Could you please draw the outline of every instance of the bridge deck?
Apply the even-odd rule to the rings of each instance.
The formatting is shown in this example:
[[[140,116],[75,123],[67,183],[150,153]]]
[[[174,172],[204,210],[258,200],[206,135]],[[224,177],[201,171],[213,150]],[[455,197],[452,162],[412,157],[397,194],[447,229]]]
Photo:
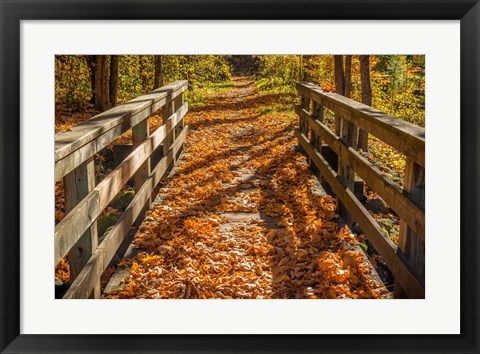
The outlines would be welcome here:
[[[206,106],[189,112],[185,119],[190,128],[182,158],[161,187],[152,208],[147,214],[124,258],[105,289],[104,296],[112,298],[384,298],[390,295],[348,229],[341,226],[341,221],[335,213],[335,200],[325,192],[316,178],[309,171],[305,158],[299,151],[292,132],[297,119],[292,113],[270,108],[283,96],[269,96],[258,94],[254,83],[244,79],[235,79],[233,88],[222,92],[206,102]]]

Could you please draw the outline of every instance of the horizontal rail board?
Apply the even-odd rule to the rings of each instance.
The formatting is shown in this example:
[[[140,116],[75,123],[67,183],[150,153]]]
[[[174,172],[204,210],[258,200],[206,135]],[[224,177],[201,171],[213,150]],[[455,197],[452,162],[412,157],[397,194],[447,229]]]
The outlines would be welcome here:
[[[297,83],[297,89],[304,95],[316,102],[336,112],[340,113],[342,117],[358,126],[361,129],[370,133],[401,152],[423,167],[425,167],[425,129],[396,117],[391,116],[371,107],[346,97],[332,92],[326,92],[322,90],[316,85],[309,83]]]
[[[345,206],[354,219],[365,233],[373,246],[381,256],[400,283],[409,297],[414,298],[424,298],[425,293],[423,281],[421,279],[410,266],[404,256],[398,252],[398,248],[384,232],[378,224],[368,212],[351,190],[345,189],[341,182],[337,179],[337,174],[330,166],[324,158],[309,142],[307,137],[296,128],[294,133],[302,147],[319,170],[334,192]]]
[[[295,106],[296,113],[306,120],[313,131],[325,141],[339,157],[341,160],[354,169],[354,170],[365,182],[368,186],[383,198],[388,205],[424,240],[425,218],[424,211],[411,201],[402,188],[382,175],[371,163],[351,147],[347,147],[335,133],[331,132],[329,128],[321,122],[312,118],[310,114],[299,106]]]
[[[55,228],[55,264],[57,264],[73,246],[93,221],[97,219],[103,209],[105,209],[115,196],[134,174],[137,169],[148,159],[153,152],[182,119],[186,112],[186,102],[178,111],[173,114],[147,139],[131,152],[129,156],[106,177],[78,204],[65,217]]]
[[[181,80],[162,87],[153,91],[146,95],[141,96],[126,103],[106,111],[86,121],[79,124],[68,131],[56,134],[55,139],[55,163],[81,147],[91,142],[99,136],[117,126],[121,125],[126,130],[132,126],[130,119],[155,104],[157,108],[155,110],[160,108],[177,96],[187,90],[188,81]],[[149,115],[145,115],[144,119]]]
[[[77,167],[79,165],[94,155],[105,147],[118,137],[129,129],[142,121],[164,105],[163,99],[149,107],[129,118],[125,124],[118,125],[111,129],[100,135],[90,142],[80,147],[68,155],[62,158],[55,163],[55,181],[57,181]],[[181,108],[188,110],[187,106]]]
[[[164,175],[183,143],[188,132],[188,126],[185,126],[175,141],[170,148],[166,156],[163,157],[142,186],[118,221],[114,224],[102,243],[94,252],[92,256],[73,283],[63,298],[66,299],[72,299],[87,298],[90,293],[103,272],[106,268],[120,246],[135,220],[142,211],[151,194],[160,180]]]

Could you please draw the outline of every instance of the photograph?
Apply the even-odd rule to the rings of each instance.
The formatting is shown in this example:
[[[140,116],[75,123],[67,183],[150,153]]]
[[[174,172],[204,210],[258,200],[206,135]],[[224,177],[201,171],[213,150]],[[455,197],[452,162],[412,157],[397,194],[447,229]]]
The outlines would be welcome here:
[[[372,53],[346,53],[342,54],[160,55],[133,54],[55,55],[54,194],[54,290],[56,300],[79,299],[346,299],[425,299],[425,102],[427,65],[425,53],[386,54]]]

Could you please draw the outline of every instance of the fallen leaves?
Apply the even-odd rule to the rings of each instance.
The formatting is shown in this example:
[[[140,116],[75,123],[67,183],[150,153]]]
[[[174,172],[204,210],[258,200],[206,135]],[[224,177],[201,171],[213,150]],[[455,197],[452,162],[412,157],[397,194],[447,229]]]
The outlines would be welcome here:
[[[177,167],[175,176],[167,180],[160,188],[158,198],[135,237],[134,244],[139,252],[136,258],[122,261],[122,265],[131,265],[130,273],[123,288],[106,295],[110,298],[374,298],[385,296],[381,285],[370,278],[371,267],[358,250],[358,243],[348,229],[338,227],[335,218],[335,200],[330,196],[313,194],[311,187],[318,182],[310,172],[303,156],[297,151],[292,129],[297,120],[292,112],[293,102],[282,112],[259,114],[275,102],[275,97],[256,92],[254,85],[244,80],[237,80],[234,89],[221,92],[207,101],[205,106],[187,114],[185,119],[191,130],[186,141],[184,156]]]

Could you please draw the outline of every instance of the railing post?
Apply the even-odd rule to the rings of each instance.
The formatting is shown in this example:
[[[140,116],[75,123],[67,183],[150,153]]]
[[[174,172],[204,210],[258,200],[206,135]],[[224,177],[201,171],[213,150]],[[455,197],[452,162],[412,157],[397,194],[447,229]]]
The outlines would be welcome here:
[[[413,269],[425,280],[425,240],[419,233],[424,234],[424,230],[414,230],[407,225],[404,221],[400,220],[400,230],[398,244],[400,250],[408,260]],[[404,184],[403,188],[405,192],[410,194],[410,198],[420,209],[424,210],[425,204],[425,168],[419,165],[407,157],[404,176]],[[394,291],[395,298],[405,298],[406,295],[396,279]]]
[[[323,123],[323,106],[316,101],[313,101],[312,116],[313,120],[318,120]],[[315,149],[321,153],[322,153],[322,142],[321,137],[316,134],[315,131],[311,130],[311,136],[312,134],[311,140]],[[309,163],[310,167],[314,173],[318,176],[319,176],[319,170],[315,165],[309,158]]]
[[[357,130],[354,124],[346,120],[339,108],[339,110],[335,114],[339,119],[339,135],[343,143],[348,146],[355,148],[357,140]],[[340,181],[344,187],[349,189],[354,193],[354,179],[355,175],[354,170],[344,162],[343,162],[339,154],[338,159],[338,176]],[[352,219],[350,214],[337,196],[337,208],[339,214],[348,226],[352,226]]]
[[[310,98],[307,96],[303,94],[301,94],[300,100],[300,104],[301,108],[306,109],[304,110],[310,111]],[[301,124],[300,129],[304,135],[308,137],[308,124],[306,120],[302,119],[301,120]]]
[[[133,150],[137,147],[143,142],[150,137],[148,117],[136,125],[132,127],[132,134]],[[151,171],[151,161],[149,157],[141,167],[137,171],[133,176],[134,184],[134,188],[135,192],[139,192],[138,191],[148,178]],[[151,197],[145,205],[144,210],[150,209],[152,202]],[[135,223],[138,224],[138,222]]]
[[[310,105],[310,98],[304,94],[305,93],[300,92],[300,107],[305,110],[309,111]],[[307,138],[308,140],[308,124],[306,120],[301,116],[299,118],[299,129]],[[300,145],[300,150],[304,155],[308,157],[308,156],[302,147]]]
[[[65,176],[63,180],[64,187],[65,209],[66,214],[74,208],[95,186],[95,176],[94,159],[91,157]],[[70,269],[70,282],[72,283],[85,265],[98,245],[97,223],[95,221],[86,232],[81,237],[74,246],[68,253],[68,261]],[[100,298],[101,293],[100,280],[98,280],[90,297],[96,298]]]
[[[183,91],[181,94],[177,96],[174,100],[174,112],[178,110],[184,103],[184,98]],[[174,136],[173,140],[175,141],[176,137],[180,134],[184,127],[184,119],[182,118],[177,124],[174,130]],[[182,146],[179,150],[175,157],[175,161],[176,163],[177,159],[183,151],[183,143]]]
[[[168,101],[162,109],[162,117],[163,123],[164,125],[166,121],[175,111],[175,105],[173,100],[169,101],[169,103]],[[169,150],[175,138],[175,129],[172,129],[167,135],[164,140],[163,143],[163,156],[167,156]],[[172,164],[176,162],[174,157]]]

